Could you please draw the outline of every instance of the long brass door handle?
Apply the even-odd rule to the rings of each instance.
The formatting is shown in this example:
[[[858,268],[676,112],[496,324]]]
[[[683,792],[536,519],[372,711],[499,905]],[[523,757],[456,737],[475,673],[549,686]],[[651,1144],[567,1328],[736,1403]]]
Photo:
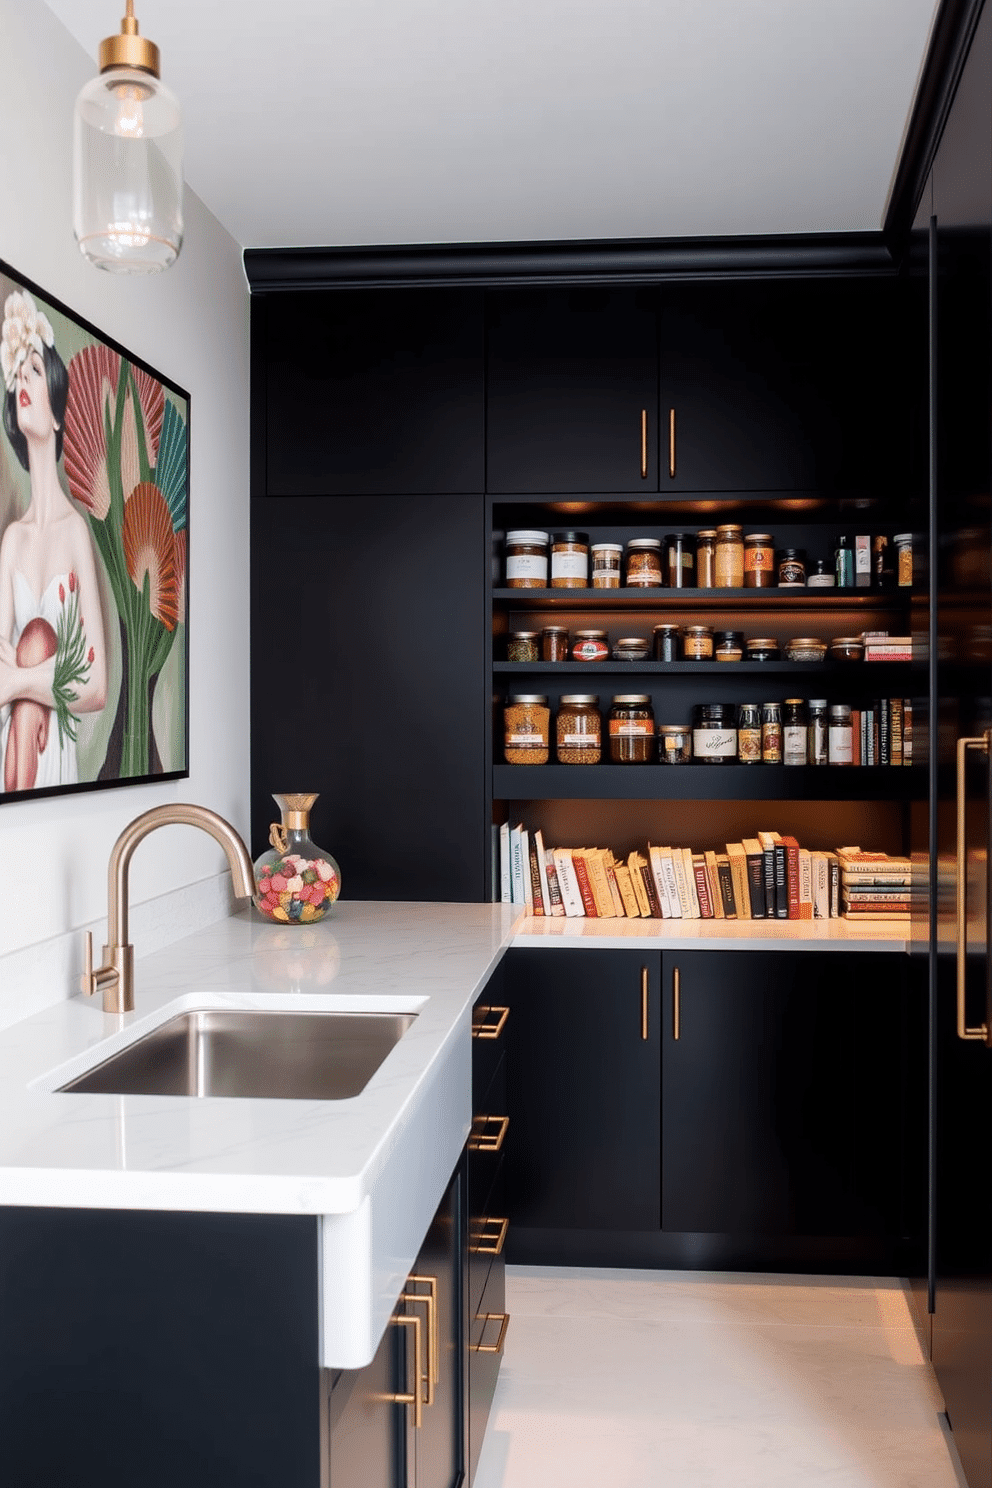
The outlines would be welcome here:
[[[956,971],[957,1035],[961,1040],[989,1042],[989,1029],[986,1022],[974,1027],[967,1027],[966,1002],[967,931],[967,846],[966,837],[967,815],[966,788],[966,768],[967,750],[973,749],[989,756],[989,734],[978,737],[962,737],[957,740],[956,764],[957,823],[956,828]]]
[[[673,406],[669,411],[669,479],[674,479],[676,475],[676,411]]]
[[[673,970],[673,1039],[677,1042],[680,1038],[681,1023],[680,970],[676,966]]]
[[[509,1116],[481,1115],[474,1116],[467,1144],[469,1150],[474,1151],[495,1153],[501,1150],[508,1130]],[[495,1124],[495,1132],[489,1129]]]
[[[641,1039],[645,1041],[649,1039],[649,977],[648,968],[642,966],[641,973]]]
[[[478,1320],[484,1323],[482,1337],[485,1333],[485,1327],[489,1322],[500,1321],[500,1329],[495,1345],[485,1345],[481,1342],[475,1346],[475,1351],[482,1353],[501,1353],[509,1321],[509,1313],[488,1313],[480,1316]]]
[[[472,1037],[481,1040],[495,1041],[500,1037],[508,1017],[510,1009],[506,1007],[496,1006],[478,1006],[475,1010],[477,1021],[473,1021],[472,1030]],[[497,1020],[494,1024],[486,1021],[490,1015],[495,1015]]]
[[[641,478],[646,480],[648,473],[648,418],[647,409],[642,409],[641,414]]]
[[[404,1292],[404,1300],[415,1303],[425,1303],[427,1307],[427,1363],[428,1397],[424,1403],[428,1405],[433,1404],[434,1398],[433,1386],[439,1382],[439,1336],[437,1291],[438,1283],[436,1277],[426,1275],[412,1274],[408,1277],[408,1285],[427,1286],[427,1294]]]
[[[420,1315],[396,1314],[389,1320],[393,1325],[412,1328],[414,1333],[416,1383],[413,1392],[401,1392],[388,1395],[384,1398],[395,1403],[413,1406],[414,1412],[414,1427],[419,1430],[422,1425],[422,1397],[420,1385],[421,1369],[421,1345],[422,1339]]]

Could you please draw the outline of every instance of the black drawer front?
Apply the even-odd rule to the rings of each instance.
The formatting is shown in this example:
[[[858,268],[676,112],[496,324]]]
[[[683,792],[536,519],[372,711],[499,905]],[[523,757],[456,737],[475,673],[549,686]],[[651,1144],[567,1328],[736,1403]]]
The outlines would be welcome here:
[[[475,1095],[486,1090],[506,1047],[507,1035],[506,1024],[509,1016],[507,1006],[500,996],[502,977],[494,976],[474,1008],[472,1031],[472,1065],[473,1091]]]
[[[473,1313],[477,1309],[493,1263],[503,1258],[508,1230],[506,1202],[505,1165],[500,1157],[488,1191],[480,1206],[470,1205],[468,1227],[469,1267],[469,1306]],[[472,1182],[470,1162],[470,1191]]]
[[[470,1479],[474,1477],[501,1366],[508,1322],[505,1301],[505,1267],[501,1257],[494,1260],[483,1292],[476,1308],[470,1313],[469,1334],[469,1437]]]

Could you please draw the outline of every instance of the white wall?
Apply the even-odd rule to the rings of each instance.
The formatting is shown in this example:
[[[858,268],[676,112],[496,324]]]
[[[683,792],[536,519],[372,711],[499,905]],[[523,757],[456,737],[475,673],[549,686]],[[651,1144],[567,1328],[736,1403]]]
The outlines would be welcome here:
[[[248,823],[248,297],[237,244],[190,191],[186,196],[186,240],[178,263],[170,272],[149,278],[118,278],[93,269],[83,260],[72,237],[70,188],[72,107],[76,93],[96,65],[40,0],[0,0],[2,83],[0,90],[0,258],[191,393],[190,545],[190,779],[30,802],[0,802],[0,956],[58,936],[105,915],[107,857],[114,839],[129,819],[150,806],[178,800],[198,801],[222,813],[246,834]],[[221,851],[201,832],[170,826],[140,845],[132,865],[132,901],[138,903],[213,877],[226,865]],[[15,990],[0,958],[0,1017]],[[114,30],[123,7],[109,7],[105,35]],[[216,883],[204,884],[204,895],[216,899]],[[52,988],[53,1000],[70,988]],[[26,964],[19,955],[7,967]]]

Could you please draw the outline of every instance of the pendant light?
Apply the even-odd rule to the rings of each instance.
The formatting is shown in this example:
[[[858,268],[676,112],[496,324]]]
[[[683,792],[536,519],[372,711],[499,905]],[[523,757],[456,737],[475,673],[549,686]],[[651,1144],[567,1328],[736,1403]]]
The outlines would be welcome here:
[[[115,273],[150,273],[169,268],[179,254],[183,235],[182,196],[182,127],[178,101],[160,81],[158,46],[140,35],[131,0],[127,0],[120,34],[101,41],[99,52],[100,73],[83,87],[75,103],[73,205],[74,232],[83,255],[96,266]]]

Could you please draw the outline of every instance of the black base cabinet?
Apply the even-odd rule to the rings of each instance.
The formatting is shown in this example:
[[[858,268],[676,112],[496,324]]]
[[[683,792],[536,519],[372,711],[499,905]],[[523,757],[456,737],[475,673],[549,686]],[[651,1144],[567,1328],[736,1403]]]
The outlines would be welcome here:
[[[508,1173],[511,1262],[823,1270],[905,1269],[925,1235],[925,1167],[915,1138],[921,1122],[911,1092],[922,1091],[926,1030],[922,1007],[914,1018],[901,956],[882,953],[674,952],[513,950],[507,959],[506,998],[512,1009]]]

